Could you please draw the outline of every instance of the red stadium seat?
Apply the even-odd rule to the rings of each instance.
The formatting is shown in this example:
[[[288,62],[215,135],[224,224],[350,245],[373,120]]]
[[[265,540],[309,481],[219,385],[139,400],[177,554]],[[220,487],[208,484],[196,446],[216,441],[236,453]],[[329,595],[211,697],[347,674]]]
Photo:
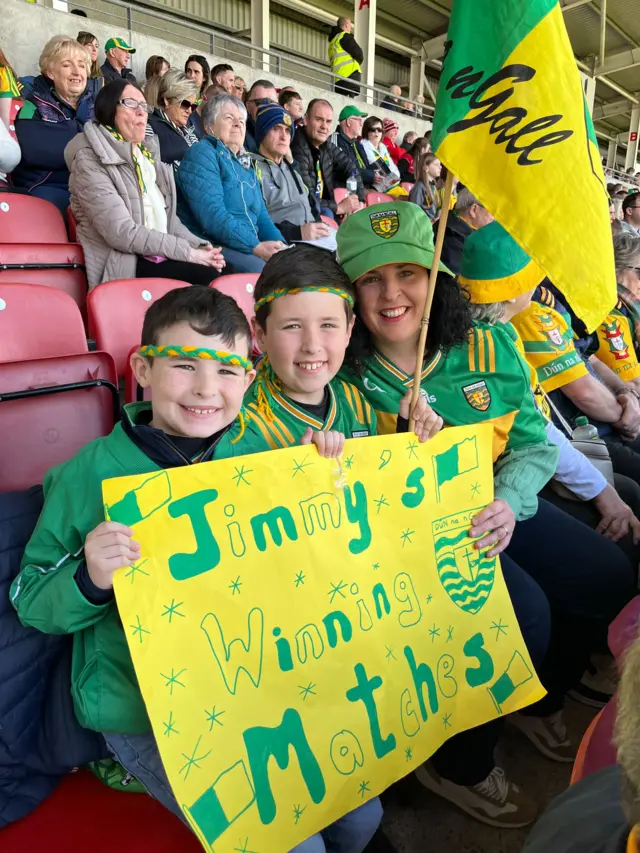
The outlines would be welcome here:
[[[82,770],[66,777],[49,798],[32,814],[0,831],[0,848],[3,853],[25,853],[42,849],[49,853],[104,853],[170,853],[202,853],[202,847],[196,836],[176,817],[146,794],[119,792],[106,787],[88,771]]]
[[[42,482],[47,469],[70,458],[88,442],[110,432],[118,415],[119,405],[115,365],[107,352],[85,352],[78,354],[10,362],[0,362],[0,444],[2,451],[0,491],[21,490]],[[0,840],[0,849],[6,850]]]
[[[62,215],[54,205],[47,201],[24,194],[12,193],[3,193],[0,199],[0,243],[67,243],[68,239],[66,226]]]
[[[348,190],[345,188],[339,187],[334,189],[334,199],[336,204],[340,204],[340,202],[346,198],[348,194]]]
[[[71,296],[84,314],[87,294],[87,284],[82,247],[76,243],[30,243],[24,244],[0,242],[0,282],[19,282],[42,285],[63,290]]]
[[[255,273],[238,273],[240,274],[223,275],[213,281],[210,286],[223,293],[232,297],[243,311],[250,324],[254,314],[254,291],[259,275]]]
[[[410,182],[402,182],[401,184],[401,188],[405,190],[409,195],[414,186],[414,183]]]
[[[109,352],[115,360],[118,378],[124,377],[128,363],[128,357],[132,347],[140,344],[144,315],[151,304],[166,293],[177,288],[191,286],[181,281],[160,278],[148,279],[125,279],[106,282],[95,287],[88,294],[87,305],[90,336],[96,340],[97,349]]]
[[[337,222],[333,219],[327,216],[321,215],[321,220],[329,227],[337,231],[339,227]]]
[[[67,227],[69,238],[71,242],[77,242],[77,223],[74,215],[72,211],[70,205],[67,209]]]
[[[366,206],[368,207],[376,204],[383,203],[393,203],[394,201],[393,197],[387,194],[383,193],[374,192],[370,192],[366,194]]]
[[[0,282],[0,361],[17,361],[30,358],[45,358],[88,351],[83,321],[78,306],[68,294],[56,289],[33,284]]]
[[[9,132],[12,138],[17,141],[17,138],[15,130],[15,120],[19,111],[23,105],[24,101],[20,99],[13,99],[10,108],[10,117]]]

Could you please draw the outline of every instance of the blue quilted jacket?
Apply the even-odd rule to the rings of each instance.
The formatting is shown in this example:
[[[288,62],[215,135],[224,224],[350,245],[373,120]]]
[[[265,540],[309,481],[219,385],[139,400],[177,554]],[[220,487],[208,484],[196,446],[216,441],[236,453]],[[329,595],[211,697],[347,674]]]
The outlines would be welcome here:
[[[81,728],[75,717],[70,691],[71,675],[71,637],[47,635],[21,624],[9,599],[9,588],[18,571],[23,551],[35,525],[43,503],[42,488],[38,487],[26,492],[0,494],[0,829],[32,812],[54,789],[62,777],[76,767],[107,756],[103,739],[97,734]]]
[[[182,223],[193,233],[217,246],[226,247],[250,254],[260,242],[277,240],[284,241],[282,234],[270,219],[262,196],[260,184],[253,169],[245,168],[238,158],[218,139],[208,135],[186,152],[177,173],[176,180],[179,192],[178,205],[178,215]]]

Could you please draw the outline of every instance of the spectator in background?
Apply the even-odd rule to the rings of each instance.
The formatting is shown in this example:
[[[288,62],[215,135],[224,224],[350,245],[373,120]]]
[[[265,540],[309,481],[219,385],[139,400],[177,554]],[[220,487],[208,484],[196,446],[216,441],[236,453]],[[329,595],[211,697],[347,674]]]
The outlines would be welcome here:
[[[131,70],[127,67],[130,61],[131,57],[136,51],[123,40],[117,37],[112,37],[105,43],[105,62],[101,67],[101,71],[105,84],[113,80],[121,78],[126,79],[137,87],[137,82]]]
[[[200,103],[208,84],[210,73],[210,68],[205,56],[195,54],[188,57],[185,63],[185,73],[191,80],[195,82],[198,87],[198,99]]]
[[[223,92],[235,96],[235,81],[236,75],[231,65],[225,63],[221,63],[213,67],[210,75],[212,84],[217,90],[216,94]]]
[[[0,192],[9,189],[5,179],[7,174],[11,173],[18,164],[21,156],[20,148],[17,142],[12,138],[7,127],[2,120],[0,123]]]
[[[199,140],[192,125],[192,116],[197,107],[198,87],[196,82],[180,71],[172,70],[160,78],[158,93],[158,103],[150,117],[147,128],[148,135],[156,135],[159,145],[161,160],[177,169],[186,151]]]
[[[281,90],[278,99],[278,103],[291,115],[293,122],[295,128],[303,125],[304,107],[301,96],[293,89],[288,88]]]
[[[336,92],[353,98],[361,92],[358,83],[361,79],[361,64],[364,59],[363,51],[356,41],[352,34],[352,22],[350,18],[340,17],[328,35],[329,45],[328,52],[331,73],[341,79],[334,81],[334,87]]]
[[[338,128],[331,138],[331,142],[342,150],[352,161],[354,169],[358,172],[365,188],[374,187],[375,175],[375,168],[369,165],[367,154],[359,139],[362,134],[364,119],[368,116],[353,104],[343,108],[338,118]]]
[[[427,139],[423,137],[417,137],[408,151],[405,152],[399,159],[397,164],[401,179],[403,181],[414,183],[416,179],[415,172],[416,164],[422,154],[430,151],[430,145]]]
[[[418,134],[414,131],[407,131],[404,136],[401,146],[407,153],[411,148],[413,144],[418,137]]]
[[[635,192],[625,196],[622,205],[623,218],[620,230],[624,233],[630,233],[636,235],[640,234],[640,193]]]
[[[281,233],[269,218],[256,173],[244,163],[243,141],[245,137],[246,109],[240,100],[224,92],[205,102],[202,112],[202,121],[206,136],[186,153],[177,174],[180,218],[190,230],[216,245],[221,245],[224,258],[239,272],[261,272],[266,261],[274,254],[285,247]]]
[[[164,57],[157,55],[153,55],[147,60],[145,72],[146,80],[143,90],[147,103],[154,107],[158,107],[158,93],[163,76],[169,71],[170,66],[168,62]]]
[[[86,12],[82,10],[76,9],[72,9],[71,11],[70,9],[70,14],[77,16],[86,18],[88,17]]]
[[[240,100],[244,103],[246,96],[246,83],[244,79],[240,76],[236,76],[234,84],[234,90],[233,94]]]
[[[385,97],[380,105],[383,108],[389,111],[396,112],[402,112],[402,107],[399,99],[402,94],[402,90],[400,86],[396,84],[390,86],[390,94]]]
[[[365,122],[362,129],[362,147],[366,154],[368,164],[377,174],[373,185],[377,191],[381,192],[407,195],[405,191],[394,192],[399,189],[400,175],[399,170],[391,158],[386,146],[382,140],[383,127],[382,120],[376,116],[370,116]]]
[[[623,199],[615,197],[610,200],[610,214],[612,225],[612,229],[613,233],[622,233],[622,222],[624,214],[622,208]]]
[[[464,244],[468,236],[475,231],[494,221],[493,215],[485,209],[467,187],[463,187],[458,194],[455,206],[447,221],[442,252],[442,261],[455,275],[459,275],[460,271]]]
[[[15,130],[22,154],[22,161],[12,174],[12,181],[15,187],[26,190],[32,195],[53,202],[65,216],[69,200],[69,175],[64,156],[65,147],[77,134],[82,132],[85,123],[93,117],[94,101],[87,87],[87,77],[91,62],[87,49],[70,36],[55,36],[47,42],[39,59],[41,74],[35,78],[31,90],[15,122]]]
[[[430,219],[433,223],[439,216],[439,204],[437,180],[441,173],[442,169],[440,161],[432,152],[423,154],[419,159],[416,169],[416,182],[409,195],[409,200],[423,209]]]
[[[290,147],[294,131],[292,118],[282,106],[274,104],[259,106],[256,120],[255,137],[260,153],[252,156],[255,171],[261,183],[263,195],[269,216],[288,242],[307,242],[332,251],[336,250],[335,232],[321,221],[318,208],[294,165],[290,161]]]
[[[21,98],[22,86],[18,81],[13,70],[1,48],[0,49],[0,119],[8,128],[11,123],[10,118],[11,104],[13,99]]]
[[[351,158],[329,140],[333,121],[333,106],[325,99],[313,99],[308,106],[304,121],[304,126],[296,131],[292,147],[292,154],[298,164],[302,178],[310,193],[317,200],[321,213],[333,218],[353,212],[362,208],[365,196],[364,187]],[[335,187],[345,186],[349,177],[355,177],[357,189],[356,195],[349,195],[337,205],[334,197]]]
[[[253,83],[247,94],[246,104],[246,108],[248,115],[246,121],[246,134],[244,146],[246,150],[252,153],[258,153],[258,148],[255,142],[254,136],[255,124],[254,124],[258,108],[265,104],[278,102],[278,95],[275,87],[273,83],[267,80],[259,79]]]
[[[398,162],[404,151],[401,147],[397,145],[397,141],[399,130],[399,126],[395,120],[388,118],[383,118],[383,124],[384,136],[383,141],[394,164],[397,166]]]
[[[91,61],[91,65],[87,83],[87,87],[93,97],[94,101],[104,84],[104,80],[102,76],[98,60],[99,48],[98,38],[92,33],[85,31],[80,31],[77,36],[77,41],[86,47],[90,55]]]
[[[112,279],[162,276],[196,284],[208,285],[225,265],[221,252],[188,231],[176,217],[176,192],[172,168],[155,159],[156,141],[152,137],[149,148],[143,143],[149,109],[140,90],[121,78],[104,87],[96,100],[96,120],[88,123],[83,134],[79,134],[67,148],[65,154],[70,173],[71,205],[77,224],[78,237],[83,247],[90,288]]]

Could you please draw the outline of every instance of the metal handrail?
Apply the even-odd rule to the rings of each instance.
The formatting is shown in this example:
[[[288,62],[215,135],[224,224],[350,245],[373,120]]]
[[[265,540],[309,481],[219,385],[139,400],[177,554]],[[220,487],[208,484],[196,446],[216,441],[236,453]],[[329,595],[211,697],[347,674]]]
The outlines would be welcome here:
[[[178,13],[171,11],[162,12],[142,2],[127,2],[123,0],[101,0],[101,6],[108,4],[125,9],[127,14],[127,28],[133,30],[133,13],[137,11],[160,20],[176,23],[183,27],[209,36],[209,53],[215,54],[215,41],[225,41],[242,48],[243,52],[250,52],[250,64],[252,68],[262,65],[261,57],[254,59],[255,53],[275,58],[277,67],[283,61],[326,76],[329,83],[344,82],[345,78],[334,74],[324,66],[299,59],[292,54],[261,47],[245,40],[236,38],[212,27],[190,21]],[[360,81],[353,81],[363,90],[373,93],[378,99],[378,106],[385,97],[396,97],[391,91],[377,86],[372,86]],[[429,114],[423,120],[430,120],[434,112],[433,106],[402,97],[402,102],[410,104],[418,111]],[[74,0],[73,7],[86,11],[89,16],[92,11],[102,15],[113,16],[102,8],[98,10],[84,3]],[[164,30],[151,26],[148,28],[161,31],[165,40],[172,35]],[[240,54],[238,59],[245,59]],[[223,47],[226,52],[232,52]],[[276,67],[275,73],[280,73]],[[312,85],[318,82],[312,80]]]

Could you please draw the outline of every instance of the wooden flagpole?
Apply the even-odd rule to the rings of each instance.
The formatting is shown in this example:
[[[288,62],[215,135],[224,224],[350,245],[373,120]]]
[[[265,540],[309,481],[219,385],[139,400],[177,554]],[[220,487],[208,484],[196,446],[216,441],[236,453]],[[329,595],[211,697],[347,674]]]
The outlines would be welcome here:
[[[444,190],[442,206],[436,236],[433,261],[430,272],[427,295],[423,312],[416,361],[410,409],[409,431],[413,431],[414,425],[413,412],[419,397],[421,377],[428,330],[436,283],[448,216],[454,177],[452,172],[448,169]]]

